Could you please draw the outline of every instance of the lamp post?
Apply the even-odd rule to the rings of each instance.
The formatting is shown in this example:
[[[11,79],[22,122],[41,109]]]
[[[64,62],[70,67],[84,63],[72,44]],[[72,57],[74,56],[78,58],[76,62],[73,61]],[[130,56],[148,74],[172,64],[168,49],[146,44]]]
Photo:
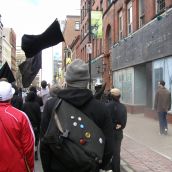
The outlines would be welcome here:
[[[64,48],[64,71],[66,74],[66,60],[67,52],[67,48]]]
[[[89,29],[88,27],[89,32],[88,35],[88,43],[91,44],[91,7],[92,1],[90,0],[88,2],[88,25]],[[92,80],[91,73],[91,55],[92,49],[91,52],[89,52],[88,56],[89,54],[89,60],[88,58],[89,64],[89,88],[91,91],[91,84]]]

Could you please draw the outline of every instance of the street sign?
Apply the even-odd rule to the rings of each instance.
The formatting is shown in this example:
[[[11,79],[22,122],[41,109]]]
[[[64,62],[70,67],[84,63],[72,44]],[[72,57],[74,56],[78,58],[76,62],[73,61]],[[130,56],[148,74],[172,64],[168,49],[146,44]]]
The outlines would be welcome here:
[[[87,43],[86,48],[87,55],[88,54],[92,54],[92,43]]]

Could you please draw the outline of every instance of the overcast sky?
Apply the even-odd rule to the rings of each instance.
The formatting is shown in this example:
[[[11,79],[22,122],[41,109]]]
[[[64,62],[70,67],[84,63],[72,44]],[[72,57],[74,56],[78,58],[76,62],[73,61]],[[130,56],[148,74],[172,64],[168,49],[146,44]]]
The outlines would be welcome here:
[[[64,20],[66,17],[66,15],[79,15],[80,13],[79,8],[80,10],[80,0],[0,0],[0,13],[2,16],[1,20],[4,26],[5,27],[9,27],[13,28],[17,35],[17,45],[20,45],[21,41],[21,36],[24,34],[39,34],[43,32],[55,19],[56,18],[58,18],[58,20]]]
[[[21,46],[21,37],[25,34],[31,34],[35,35],[40,34],[46,30],[52,23],[56,18],[60,21],[65,19],[67,15],[80,15],[80,0],[0,0],[0,8],[1,20],[5,28],[6,27],[13,28],[14,32],[16,33],[17,39],[17,46]],[[48,80],[46,81],[51,82],[52,78],[50,78],[52,71],[52,64],[48,56],[51,56],[52,50],[52,48],[49,48],[43,51],[43,68],[44,70],[43,75],[43,79]],[[60,47],[60,43],[59,45],[53,48],[53,51],[57,51],[61,51]]]

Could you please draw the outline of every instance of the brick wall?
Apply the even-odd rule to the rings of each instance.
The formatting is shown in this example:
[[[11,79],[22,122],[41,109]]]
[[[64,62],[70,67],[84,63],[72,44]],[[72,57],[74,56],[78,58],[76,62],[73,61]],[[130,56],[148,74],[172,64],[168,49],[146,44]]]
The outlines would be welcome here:
[[[110,59],[112,59],[110,50],[108,46],[108,39],[107,34],[108,36],[109,26],[111,29],[111,35],[112,45],[118,42],[119,41],[118,32],[118,16],[120,11],[122,11],[123,17],[123,37],[127,37],[127,4],[128,4],[130,0],[116,0],[118,1],[113,1],[113,3],[109,6],[108,7],[107,1],[103,1],[103,35],[104,33],[103,40],[103,44],[104,60],[107,65],[108,63],[109,70],[106,70],[106,74],[105,72],[103,76],[105,82],[108,82],[107,89],[111,88],[112,82],[112,73],[108,71],[111,71],[111,66]],[[151,21],[156,15],[156,4],[155,0],[143,0],[143,9],[144,13],[143,16],[144,20],[144,24],[145,24]],[[139,10],[139,1],[137,0],[132,0],[132,5],[133,13],[132,18],[133,16],[133,21],[132,25],[133,27],[133,32],[137,31],[139,28],[139,14],[138,16]],[[166,5],[166,9],[167,9],[172,6],[172,0],[167,0],[165,1]]]

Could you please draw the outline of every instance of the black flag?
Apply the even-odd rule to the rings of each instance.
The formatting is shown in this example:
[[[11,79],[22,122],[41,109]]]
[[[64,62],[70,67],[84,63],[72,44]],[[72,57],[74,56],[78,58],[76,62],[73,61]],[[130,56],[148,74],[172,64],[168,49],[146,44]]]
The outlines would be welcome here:
[[[31,58],[42,50],[49,47],[53,46],[65,40],[62,34],[58,20],[56,19],[42,34],[38,35],[28,35],[24,34],[22,38],[22,44],[21,46],[23,51],[25,52],[26,58]]]
[[[42,50],[49,47],[53,46],[63,41],[65,41],[64,40],[60,27],[58,20],[56,19],[42,34],[38,35],[23,35],[22,40],[22,44],[21,46],[26,56],[26,61],[19,65],[19,68],[22,75],[22,83],[24,88],[29,87],[35,77],[39,71],[40,67],[41,69],[42,61]]]
[[[22,84],[24,88],[25,88],[29,87],[32,82],[41,68],[42,64],[42,51],[40,52],[33,57],[31,58],[26,59],[26,61],[25,61],[19,65],[19,69],[22,76]]]
[[[15,80],[14,76],[7,62],[2,66],[2,68],[0,70],[0,78],[6,78],[10,84],[11,83],[15,81]]]

